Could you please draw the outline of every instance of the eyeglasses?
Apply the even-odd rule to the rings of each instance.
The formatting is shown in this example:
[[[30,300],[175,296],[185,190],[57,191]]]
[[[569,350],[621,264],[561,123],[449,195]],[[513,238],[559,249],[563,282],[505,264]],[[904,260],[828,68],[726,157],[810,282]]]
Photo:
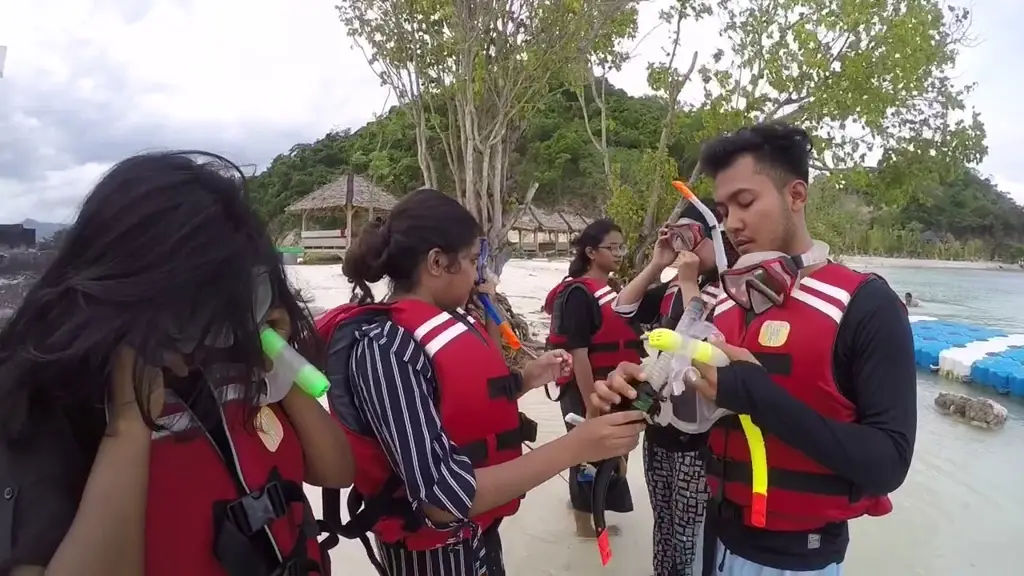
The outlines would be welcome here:
[[[598,246],[597,249],[603,249],[607,250],[614,256],[622,256],[626,254],[628,250],[626,245],[616,245],[614,246]]]

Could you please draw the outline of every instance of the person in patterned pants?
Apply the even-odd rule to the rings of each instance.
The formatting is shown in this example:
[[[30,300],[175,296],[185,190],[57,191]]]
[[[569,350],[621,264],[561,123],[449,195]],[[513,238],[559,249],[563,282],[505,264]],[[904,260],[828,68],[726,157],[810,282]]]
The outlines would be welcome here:
[[[643,453],[645,473],[654,519],[653,540],[653,562],[654,576],[692,576],[700,544],[699,539],[709,495],[701,452],[707,441],[707,434],[689,435],[671,427],[650,426],[646,429]],[[690,298],[699,295],[711,306],[721,293],[717,283],[713,245],[709,238],[708,224],[696,206],[688,206],[676,227],[690,227],[692,223],[701,224],[703,234],[695,235],[692,250],[677,251],[672,241],[672,225],[663,229],[655,246],[652,260],[639,275],[621,291],[613,307],[619,314],[639,325],[653,324],[673,328],[677,325]],[[659,282],[663,271],[674,263],[678,275],[669,282]],[[733,247],[726,244],[728,261],[734,262],[737,256]]]
[[[706,435],[690,436],[670,428],[652,427],[645,432],[643,451],[645,476],[654,517],[653,544],[653,560],[654,576],[693,576],[694,564],[699,546],[699,534],[709,495],[704,472],[704,463],[698,447],[706,440]]]

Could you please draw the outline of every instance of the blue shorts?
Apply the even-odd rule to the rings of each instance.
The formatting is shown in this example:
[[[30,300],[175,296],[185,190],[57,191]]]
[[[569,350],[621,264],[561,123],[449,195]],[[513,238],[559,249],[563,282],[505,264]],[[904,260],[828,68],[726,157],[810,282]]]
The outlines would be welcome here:
[[[715,568],[714,575],[727,576],[842,576],[842,564],[833,564],[819,570],[809,571],[801,571],[783,570],[765,567],[730,553],[726,554],[723,544],[719,541],[716,548]],[[725,555],[724,569],[720,571],[716,570],[721,566],[723,555]]]

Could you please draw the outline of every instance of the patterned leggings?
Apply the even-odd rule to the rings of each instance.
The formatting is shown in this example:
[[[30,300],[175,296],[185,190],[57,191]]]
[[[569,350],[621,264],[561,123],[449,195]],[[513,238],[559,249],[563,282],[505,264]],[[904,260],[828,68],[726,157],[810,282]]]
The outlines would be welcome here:
[[[654,518],[653,539],[653,560],[654,576],[693,576],[693,566],[700,544],[698,540],[709,494],[705,477],[704,464],[699,452],[672,452],[645,440],[643,453],[644,469]]]

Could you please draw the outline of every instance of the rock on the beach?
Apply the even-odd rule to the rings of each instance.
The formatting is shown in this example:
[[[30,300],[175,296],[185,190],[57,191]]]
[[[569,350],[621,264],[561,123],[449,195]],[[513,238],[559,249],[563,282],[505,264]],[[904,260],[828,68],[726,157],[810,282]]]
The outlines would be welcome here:
[[[947,392],[940,392],[937,396],[934,403],[941,410],[948,414],[963,418],[972,425],[983,428],[1000,428],[1004,425],[1008,413],[1006,408],[992,400],[984,398],[975,398],[962,394]]]

